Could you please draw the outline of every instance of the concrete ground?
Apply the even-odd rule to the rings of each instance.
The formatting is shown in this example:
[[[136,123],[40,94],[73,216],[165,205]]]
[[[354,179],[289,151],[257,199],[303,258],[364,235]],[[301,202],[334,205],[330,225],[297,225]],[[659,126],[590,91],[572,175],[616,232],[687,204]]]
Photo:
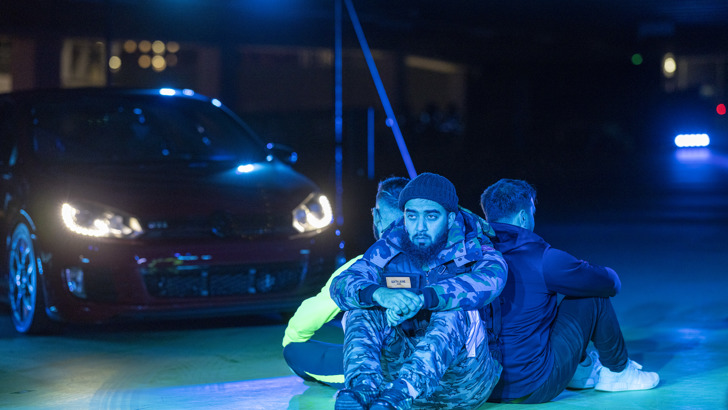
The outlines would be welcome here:
[[[95,327],[71,327],[59,336],[25,337],[14,334],[6,308],[0,314],[0,408],[47,409],[334,409],[334,389],[300,380],[290,372],[282,358],[280,344],[285,325],[279,316],[253,316],[215,320]],[[619,210],[609,216],[572,214],[567,218],[537,222],[536,231],[554,245],[591,262],[612,266],[622,278],[622,292],[613,299],[632,358],[661,377],[659,387],[650,391],[607,393],[590,390],[565,392],[553,401],[536,407],[568,409],[728,409],[728,217],[728,208],[714,205],[726,199],[725,192],[703,196],[699,205],[669,205],[679,195],[674,193],[653,198],[655,207],[663,212],[641,211],[623,219]],[[316,335],[323,341],[341,341],[341,328],[330,323]],[[482,408],[517,408],[524,405],[487,405]],[[707,207],[717,214],[706,217],[699,207]],[[725,168],[719,175],[724,182],[728,173]],[[675,212],[664,212],[671,206]]]

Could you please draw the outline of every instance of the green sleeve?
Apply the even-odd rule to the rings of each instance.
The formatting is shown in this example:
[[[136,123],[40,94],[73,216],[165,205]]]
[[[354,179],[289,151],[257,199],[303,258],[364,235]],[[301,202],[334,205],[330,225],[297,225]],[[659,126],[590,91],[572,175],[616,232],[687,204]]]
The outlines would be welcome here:
[[[318,329],[331,320],[341,311],[331,298],[329,290],[332,280],[342,272],[349,268],[354,262],[363,256],[359,255],[338,268],[332,275],[318,294],[303,301],[290,320],[286,329],[282,343],[284,347],[288,344],[292,342],[302,343],[308,341]]]

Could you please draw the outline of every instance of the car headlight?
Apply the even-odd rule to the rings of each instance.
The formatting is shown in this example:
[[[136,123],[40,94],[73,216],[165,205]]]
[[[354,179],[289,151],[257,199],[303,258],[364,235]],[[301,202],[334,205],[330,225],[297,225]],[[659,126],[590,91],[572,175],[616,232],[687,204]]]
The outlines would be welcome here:
[[[311,194],[298,206],[293,211],[293,227],[301,233],[320,230],[331,224],[333,220],[333,212],[329,200],[325,195],[317,194]]]
[[[120,214],[120,213],[92,205],[76,206],[64,202],[61,207],[61,215],[64,225],[71,231],[77,234],[87,236],[103,238],[132,238],[144,233],[141,225],[136,218]]]

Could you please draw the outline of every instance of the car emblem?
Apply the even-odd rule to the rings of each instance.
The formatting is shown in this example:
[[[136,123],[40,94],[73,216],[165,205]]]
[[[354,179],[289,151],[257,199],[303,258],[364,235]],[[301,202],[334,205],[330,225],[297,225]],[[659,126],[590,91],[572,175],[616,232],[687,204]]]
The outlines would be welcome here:
[[[217,236],[223,238],[236,235],[238,230],[238,224],[234,215],[226,211],[217,211],[210,216],[210,225],[212,233]]]

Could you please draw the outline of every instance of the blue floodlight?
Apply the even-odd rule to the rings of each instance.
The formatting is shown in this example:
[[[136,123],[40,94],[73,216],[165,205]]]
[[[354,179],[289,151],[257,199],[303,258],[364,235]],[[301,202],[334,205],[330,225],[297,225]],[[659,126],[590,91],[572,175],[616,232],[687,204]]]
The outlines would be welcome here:
[[[237,168],[237,173],[241,174],[245,173],[249,173],[255,170],[255,166],[252,164],[242,164],[244,165],[239,165]]]
[[[166,96],[172,96],[176,94],[176,92],[174,89],[170,88],[161,88],[159,91],[160,94]]]
[[[680,134],[675,137],[674,143],[678,147],[707,147],[710,143],[710,137],[706,134]]]

